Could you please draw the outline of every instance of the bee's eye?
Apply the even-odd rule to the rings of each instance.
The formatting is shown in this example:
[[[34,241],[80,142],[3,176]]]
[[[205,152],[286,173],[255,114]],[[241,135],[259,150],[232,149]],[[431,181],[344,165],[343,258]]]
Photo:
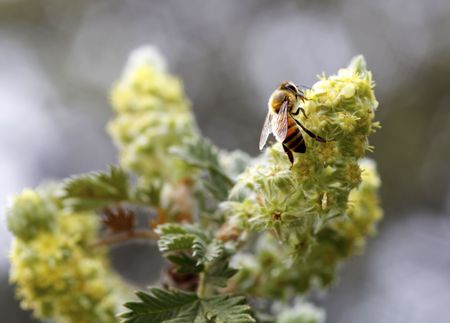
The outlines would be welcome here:
[[[287,87],[285,88],[295,93],[297,92],[297,88],[293,85],[292,84],[288,84],[284,87]]]

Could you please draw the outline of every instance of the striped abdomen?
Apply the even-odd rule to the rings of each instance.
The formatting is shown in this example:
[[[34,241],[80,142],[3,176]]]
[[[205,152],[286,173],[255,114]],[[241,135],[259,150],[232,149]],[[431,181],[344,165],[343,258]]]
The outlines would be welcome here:
[[[288,116],[288,128],[286,137],[283,143],[289,150],[299,153],[305,153],[306,151],[306,147],[305,142],[299,127],[298,126],[295,120],[289,114]]]

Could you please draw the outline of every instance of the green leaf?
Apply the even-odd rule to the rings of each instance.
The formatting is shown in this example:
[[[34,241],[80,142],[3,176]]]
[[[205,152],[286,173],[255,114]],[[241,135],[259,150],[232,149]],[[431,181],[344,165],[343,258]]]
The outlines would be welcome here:
[[[159,225],[155,231],[155,232],[161,236],[172,234],[184,234],[188,233],[188,231],[185,227],[178,224],[172,223],[168,223],[160,225]]]
[[[225,254],[225,249],[223,243],[215,239],[213,239],[204,232],[192,226],[169,223],[170,224],[164,224],[157,227],[156,232],[159,236],[158,244],[159,248],[162,253],[171,253],[177,251],[191,250],[193,258],[197,259],[197,264],[201,264],[206,262],[210,262],[221,257]]]
[[[192,226],[184,226],[177,224],[166,224],[158,226],[156,231],[160,237],[158,241],[158,246],[164,257],[175,265],[179,273],[196,273],[205,272],[205,283],[222,287],[226,286],[229,278],[236,274],[237,270],[229,267],[230,252],[225,247],[223,243],[210,237],[205,233]]]
[[[215,285],[219,287],[226,287],[229,279],[236,274],[239,270],[229,267],[229,257],[223,257],[222,259],[218,259],[214,262],[210,264],[206,273],[205,280],[206,284]]]
[[[197,237],[194,241],[192,246],[193,252],[193,256],[198,259],[198,264],[204,263],[206,262],[210,262],[219,258],[224,254],[224,248],[223,244],[218,241],[214,239],[209,243],[202,239]]]
[[[129,196],[129,188],[127,175],[121,168],[114,166],[110,166],[108,171],[89,174],[71,178],[65,182],[63,199],[65,206],[77,211],[91,210],[96,209],[127,200]]]
[[[178,274],[179,273],[198,273],[203,272],[204,268],[203,264],[198,264],[196,259],[193,258],[188,255],[184,252],[180,253],[167,255],[166,258],[168,260],[176,266]]]
[[[175,147],[171,150],[188,164],[195,167],[202,169],[213,168],[218,168],[219,164],[218,154],[217,149],[213,146],[211,142],[205,138],[200,138],[196,139],[190,139],[185,141],[182,146]]]
[[[200,299],[196,294],[179,291],[169,291],[155,288],[151,288],[149,294],[142,292],[138,292],[137,295],[140,300],[139,302],[129,302],[123,305],[131,310],[120,315],[124,323],[185,323],[189,322],[198,323],[247,323],[256,322],[251,315],[251,310],[250,306],[246,304],[245,298],[239,296],[221,295],[204,299]]]
[[[188,228],[177,224],[168,223],[170,224],[164,224],[157,227],[156,232],[160,237],[158,241],[158,245],[159,249],[162,253],[170,253],[174,252],[179,251],[191,250],[193,243],[196,238],[196,235],[188,231]]]
[[[238,296],[220,295],[202,301],[203,313],[205,320],[201,319],[198,322],[234,323],[243,323],[256,322],[254,318],[251,315],[251,307],[247,305],[244,297]]]
[[[228,192],[234,184],[233,180],[223,171],[219,163],[218,152],[215,146],[212,145],[210,141],[204,138],[200,138],[196,139],[191,139],[185,142],[182,146],[173,148],[171,151],[177,155],[189,165],[205,171],[207,175],[206,177],[202,178],[204,186],[214,198],[216,198],[219,202],[224,200],[228,197]]]
[[[123,305],[132,311],[119,315],[124,319],[123,322],[132,323],[153,323],[166,322],[172,319],[182,316],[195,316],[195,312],[197,311],[199,299],[196,294],[179,291],[168,291],[155,288],[150,289],[151,295],[140,291],[136,294],[140,300],[140,302],[128,302]],[[189,320],[185,322],[193,322],[193,320]]]
[[[193,243],[195,239],[194,235],[185,233],[187,234],[172,234],[163,236],[158,240],[158,244],[159,250],[163,253],[178,251],[188,250],[192,248]]]
[[[142,185],[134,190],[132,194],[132,201],[150,206],[156,206],[160,205],[160,201],[162,186],[162,184],[158,182],[148,184],[144,188]]]
[[[233,187],[233,182],[227,177],[223,173],[219,173],[214,171],[209,171],[209,178],[204,179],[204,184],[205,188],[209,191],[212,196],[219,201],[223,201],[227,199],[229,190]]]

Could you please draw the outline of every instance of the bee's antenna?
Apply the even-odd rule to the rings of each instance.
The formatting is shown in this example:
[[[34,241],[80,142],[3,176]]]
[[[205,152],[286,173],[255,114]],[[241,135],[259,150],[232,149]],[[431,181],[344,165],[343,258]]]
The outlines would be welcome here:
[[[311,87],[301,84],[297,84],[299,85],[295,85],[300,89],[306,89],[311,90]]]

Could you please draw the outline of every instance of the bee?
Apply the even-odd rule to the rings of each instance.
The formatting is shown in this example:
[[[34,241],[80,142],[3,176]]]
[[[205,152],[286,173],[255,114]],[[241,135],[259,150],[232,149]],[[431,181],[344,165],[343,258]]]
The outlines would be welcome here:
[[[302,132],[303,131],[312,138],[320,142],[326,142],[326,140],[307,129],[295,118],[300,112],[307,118],[305,111],[301,105],[306,99],[303,91],[297,86],[291,82],[282,82],[270,97],[268,104],[268,112],[261,132],[259,144],[259,149],[262,150],[266,144],[269,134],[272,133],[278,142],[280,142],[291,163],[291,168],[294,163],[294,157],[293,152],[302,153],[306,153],[306,146]]]

